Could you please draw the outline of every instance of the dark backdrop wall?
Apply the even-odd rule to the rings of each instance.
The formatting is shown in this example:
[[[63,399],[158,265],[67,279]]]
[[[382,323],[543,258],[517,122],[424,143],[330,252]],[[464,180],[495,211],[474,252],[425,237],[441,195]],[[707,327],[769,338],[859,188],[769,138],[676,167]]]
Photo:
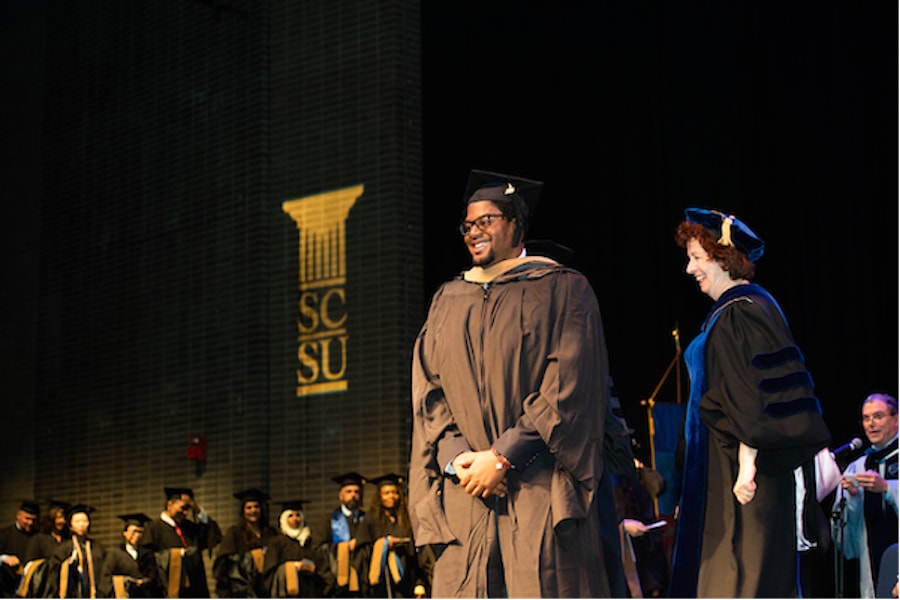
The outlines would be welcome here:
[[[420,16],[418,3],[406,0],[373,3],[168,0],[148,3],[58,0],[3,21],[2,69],[3,185],[3,370],[5,386],[0,436],[2,513],[11,520],[21,498],[56,499],[96,506],[92,531],[108,546],[120,540],[118,514],[140,511],[156,517],[164,505],[164,486],[192,487],[200,504],[227,529],[240,511],[233,492],[259,486],[277,502],[303,498],[310,522],[316,522],[338,502],[333,476],[353,469],[369,477],[405,470],[409,443],[409,369],[413,337],[422,319],[422,274]],[[300,349],[311,311],[341,326],[327,365],[322,352]],[[339,219],[335,202],[321,204],[299,221],[284,206],[346,188],[359,189]],[[298,395],[299,384],[327,367],[345,387],[342,391]],[[207,454],[202,464],[187,457],[192,439],[205,439]],[[300,263],[316,258],[313,278],[304,278]],[[308,292],[330,297],[327,314]],[[334,226],[318,230],[315,224],[330,219]]]
[[[767,243],[766,254],[758,264],[757,279],[780,300],[811,371],[837,445],[860,433],[859,402],[873,390],[898,391],[897,3],[791,2],[482,2],[473,0],[426,2],[423,7],[425,117],[426,285],[430,289],[465,266],[468,258],[455,232],[468,170],[473,167],[519,174],[547,182],[532,231],[533,238],[552,238],[576,250],[574,264],[587,274],[597,292],[605,320],[613,378],[630,422],[646,450],[646,413],[639,403],[653,392],[675,352],[671,331],[678,326],[683,347],[694,337],[711,302],[683,272],[685,255],[673,242],[674,229],[688,206],[716,208],[741,216]],[[676,400],[674,373],[660,391],[657,401]]]

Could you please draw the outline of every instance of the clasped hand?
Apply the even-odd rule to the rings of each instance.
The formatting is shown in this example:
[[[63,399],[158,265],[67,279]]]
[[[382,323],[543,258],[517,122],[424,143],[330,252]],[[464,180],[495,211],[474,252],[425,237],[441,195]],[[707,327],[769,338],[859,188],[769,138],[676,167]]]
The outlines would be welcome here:
[[[750,475],[740,472],[733,488],[733,493],[740,504],[745,505],[749,503],[755,496],[757,485],[754,478],[755,476],[755,469],[754,473]]]
[[[733,487],[733,493],[740,504],[745,505],[749,503],[755,496],[757,488],[755,477],[757,471],[755,462],[758,450],[747,445],[741,442],[739,446],[738,457],[738,474]]]
[[[506,496],[507,489],[505,481],[506,470],[497,468],[497,457],[490,451],[468,451],[460,454],[455,458],[452,464],[460,484],[471,495],[475,497],[487,498],[491,495],[502,497]]]

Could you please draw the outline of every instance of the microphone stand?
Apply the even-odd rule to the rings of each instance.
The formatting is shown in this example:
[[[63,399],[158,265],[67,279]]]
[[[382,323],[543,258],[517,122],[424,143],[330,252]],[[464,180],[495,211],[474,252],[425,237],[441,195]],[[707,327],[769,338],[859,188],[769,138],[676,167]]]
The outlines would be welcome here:
[[[840,500],[837,506],[832,512],[833,552],[835,598],[844,598],[844,563],[843,559],[844,545],[844,530],[846,522],[845,513],[846,498],[845,491],[842,487],[839,491],[840,495]]]
[[[680,360],[682,353],[680,342],[680,336],[677,322],[676,327],[671,333],[674,339],[675,347],[675,354],[656,386],[649,398],[641,401],[640,404],[646,407],[648,426],[651,468],[655,470],[656,466],[655,445],[654,439],[655,435],[655,421],[653,415],[653,408],[655,404],[655,399],[674,367],[680,364]],[[680,368],[676,370],[676,402],[681,405],[681,389]],[[653,495],[654,514],[658,517],[659,513],[659,504],[658,497]]]

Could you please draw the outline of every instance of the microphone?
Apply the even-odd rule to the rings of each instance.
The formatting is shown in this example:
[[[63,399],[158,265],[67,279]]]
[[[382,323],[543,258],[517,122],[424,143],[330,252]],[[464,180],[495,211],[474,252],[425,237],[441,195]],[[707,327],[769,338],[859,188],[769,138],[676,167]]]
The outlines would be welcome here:
[[[831,452],[832,457],[836,459],[850,453],[851,453],[863,447],[863,443],[860,438],[856,437],[846,444],[842,445]]]

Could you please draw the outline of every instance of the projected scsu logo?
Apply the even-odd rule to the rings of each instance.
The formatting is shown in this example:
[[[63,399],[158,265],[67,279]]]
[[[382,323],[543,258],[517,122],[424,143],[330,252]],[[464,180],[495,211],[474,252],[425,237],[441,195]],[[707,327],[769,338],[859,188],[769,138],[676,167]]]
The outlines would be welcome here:
[[[346,239],[345,226],[349,211],[363,192],[365,186],[359,185],[284,202],[281,207],[295,222],[299,231],[299,259],[298,284],[299,290],[297,332],[299,366],[297,370],[296,396],[344,391],[348,385],[346,378],[348,332],[346,328],[347,317],[345,292],[346,278]]]

